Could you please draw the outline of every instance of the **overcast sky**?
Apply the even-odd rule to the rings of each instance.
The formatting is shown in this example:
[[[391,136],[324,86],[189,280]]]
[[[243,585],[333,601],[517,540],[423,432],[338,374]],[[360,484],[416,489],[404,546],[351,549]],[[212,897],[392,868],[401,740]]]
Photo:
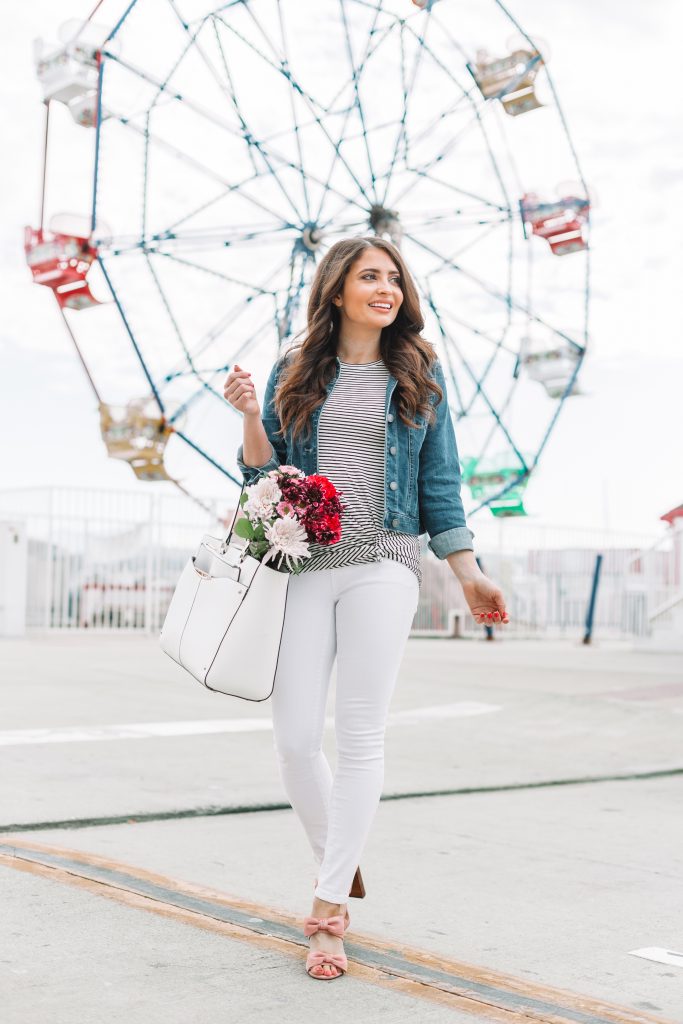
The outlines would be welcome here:
[[[593,301],[590,350],[581,375],[583,395],[567,402],[537,473],[528,486],[526,505],[535,521],[658,533],[660,514],[683,501],[683,338],[681,309],[683,202],[683,131],[680,106],[679,54],[682,20],[679,0],[652,0],[648,3],[528,0],[511,0],[510,8],[530,33],[550,42],[551,69],[587,180],[597,200],[592,227]],[[2,488],[49,483],[130,489],[137,485],[128,466],[107,457],[99,433],[97,408],[48,290],[32,285],[23,254],[23,225],[37,223],[43,122],[40,90],[33,72],[32,39],[38,35],[53,39],[62,20],[86,16],[92,4],[73,0],[36,0],[15,6],[1,36],[3,172],[0,254],[3,312],[0,328],[2,464]],[[234,435],[225,442],[235,450],[241,427],[236,418]],[[265,365],[251,367],[257,380],[264,381]],[[212,491],[234,497],[230,483]]]

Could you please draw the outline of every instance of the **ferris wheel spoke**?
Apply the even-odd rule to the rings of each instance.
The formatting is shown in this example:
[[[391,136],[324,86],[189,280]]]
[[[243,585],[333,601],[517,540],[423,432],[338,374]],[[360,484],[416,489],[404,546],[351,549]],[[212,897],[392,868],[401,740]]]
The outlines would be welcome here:
[[[480,287],[484,292],[506,306],[510,306],[518,311],[523,313],[532,321],[543,327],[571,345],[575,347],[577,343],[564,332],[550,324],[542,317],[531,310],[527,303],[521,302],[508,295],[503,293],[492,285],[440,253],[426,243],[421,241],[413,235],[407,235],[415,245],[439,259],[443,267],[448,267],[461,273],[469,280]]]
[[[348,86],[345,82],[333,97],[328,106],[329,114],[345,115],[337,139],[337,143],[332,145],[333,152],[331,162],[318,209],[313,219],[316,224],[320,221],[324,202],[331,190],[329,186],[340,153],[342,141],[351,142],[363,137],[363,132],[355,133],[346,132],[346,126],[351,115],[355,108],[355,104],[351,101],[337,111],[336,106],[342,96],[348,92]],[[373,54],[382,44],[389,29],[384,32],[378,34],[374,45],[370,44],[374,34],[369,34],[365,52],[358,65],[358,73],[360,74]],[[382,131],[388,124],[380,124],[373,130]],[[319,123],[316,115],[314,122],[305,122],[304,126],[309,127],[311,123]],[[367,200],[363,189],[357,193]]]
[[[247,145],[247,149],[253,164],[256,169],[256,163],[253,159],[252,150],[256,150],[273,176],[280,190],[296,215],[297,220],[301,221],[301,215],[293,198],[287,192],[282,181],[276,171],[272,157],[264,143],[263,140],[257,141],[254,134],[249,128],[246,120],[241,111],[220,36],[214,19],[213,23],[214,31],[225,73],[229,86],[227,93],[242,127],[242,136]]]
[[[145,253],[145,262],[154,284],[156,290],[163,305],[169,320],[173,328],[176,338],[184,353],[187,364],[196,372],[196,368],[194,364],[192,355],[186,342],[180,327],[171,307],[167,299],[165,291],[162,287],[152,261],[147,253]],[[168,383],[168,376],[164,379]],[[163,388],[159,386],[160,392]]]
[[[464,244],[462,248],[455,252],[453,256],[457,256],[470,248],[480,240],[486,237],[495,229],[509,224],[509,218],[502,218],[490,219],[467,209],[456,209],[440,215],[436,214],[426,217],[419,222],[419,227],[423,229],[441,228],[452,231],[464,225],[484,229],[480,235],[470,242]],[[410,220],[402,218],[402,222],[410,226]]]
[[[218,278],[228,283],[237,285],[249,291],[258,294],[273,294],[271,289],[263,289],[259,286],[245,280],[241,280],[229,274],[193,261],[186,259],[175,254],[162,250],[158,250],[157,255],[173,262],[205,273]]]
[[[311,221],[308,177],[303,170],[305,163],[301,140],[301,128],[296,111],[295,94],[300,95],[311,111],[314,124],[321,128],[320,114],[330,116],[333,110],[329,107],[326,108],[304,90],[294,76],[289,59],[282,8],[278,4],[278,11],[282,49],[280,50],[265,31],[262,24],[255,16],[251,7],[247,5],[245,9],[252,21],[279,63],[279,67],[259,51],[255,51],[276,70],[283,74],[295,88],[289,90],[290,103],[294,125],[294,134],[299,160],[302,187],[307,217]],[[323,185],[322,204],[327,195],[330,185],[330,177]],[[291,135],[291,128],[287,134]]]
[[[513,450],[522,458],[509,432],[499,415],[495,405],[488,395],[479,377],[453,336],[444,325],[442,316],[428,293],[427,297],[440,329],[445,344],[450,344],[457,354],[461,364],[467,374],[470,378],[475,388],[476,396],[480,395],[482,400],[500,427]],[[461,404],[461,416],[465,414],[465,406]],[[452,373],[452,380],[455,384],[455,375]]]
[[[480,394],[482,398],[491,411],[495,412],[493,402],[489,400],[480,377],[472,366],[446,325],[443,314],[434,300],[431,289],[425,286],[424,282],[420,281],[420,287],[431,308],[442,336],[446,353],[452,347],[475,387],[475,397]],[[452,362],[448,359],[451,381],[460,402],[460,417],[464,416],[468,406],[463,397]]]
[[[267,176],[265,172],[259,172],[237,183],[229,183],[221,176],[208,167],[186,153],[166,141],[155,136],[150,132],[148,139],[161,149],[169,153],[180,161],[186,163],[210,179],[218,182],[224,186],[224,196],[234,193],[238,193],[240,198],[248,201],[258,208],[270,215],[276,221],[281,220],[280,215],[251,194],[246,187],[258,179]],[[116,115],[112,115],[115,119],[120,121],[124,127],[145,137],[146,133],[142,127],[128,123],[125,118]],[[283,230],[296,226],[291,223],[281,221]],[[154,232],[163,237],[164,231]],[[220,196],[209,202],[220,201]],[[353,202],[345,197],[341,197],[347,202]],[[184,217],[181,221],[188,218]]]
[[[257,170],[253,157],[254,149],[262,158],[264,163],[290,204],[298,220],[300,215],[292,198],[287,193],[276,171],[272,156],[266,149],[250,132],[240,113],[233,93],[234,109],[243,127],[239,133],[231,123],[217,116],[179,91],[168,92],[168,83],[181,58],[176,63],[166,80],[157,79],[114,54],[106,51],[104,56],[115,61],[129,71],[156,87],[160,96],[164,92],[165,97],[184,104],[193,111],[247,144],[247,149],[256,172]],[[191,165],[205,175],[228,186],[228,182],[221,176],[192,156],[157,136],[149,133],[156,145],[173,153],[179,159]],[[146,131],[123,116],[110,113],[112,117],[128,128],[145,135]],[[291,161],[279,160],[281,166],[291,166],[303,176],[303,168],[292,164]],[[187,52],[187,47],[182,56]]]
[[[216,375],[231,366],[218,368],[211,371],[198,370],[196,360],[203,351],[216,341],[227,328],[234,325],[239,318],[233,309],[219,321],[218,325],[210,329],[199,343],[194,354],[190,351],[158,276],[152,264],[152,260],[147,255],[146,262],[160,298],[175,332],[176,338],[184,353],[183,370],[172,370],[165,374],[162,382],[156,384],[160,395],[164,387],[180,377],[192,375],[200,382],[201,388],[196,392],[195,399],[205,392],[211,392],[223,402],[223,397],[214,390],[211,381]],[[174,422],[187,408],[189,403],[185,403],[169,418],[169,422]],[[256,332],[257,336],[263,329],[263,326]],[[271,323],[269,318],[265,324]]]
[[[302,148],[301,135],[303,127],[299,120],[294,91],[288,90],[294,130],[294,137],[300,166],[304,166],[304,156]],[[283,65],[290,71],[289,51],[282,9],[278,4],[278,12],[280,35],[282,41],[283,59]],[[306,217],[310,222],[311,216],[311,199],[309,193],[308,180],[306,175],[302,175],[301,183]]]
[[[293,240],[299,236],[298,226],[294,224],[284,224],[279,227],[250,228],[240,233],[233,231],[228,227],[218,229],[212,234],[170,231],[158,232],[149,238],[149,242],[155,244],[155,252],[161,248],[161,243],[168,242],[172,243],[173,249],[194,252],[219,249],[224,250],[236,248],[251,243],[261,243],[289,237]]]
[[[490,200],[483,196],[457,186],[450,182],[428,175],[424,170],[406,165],[405,170],[416,176],[405,189],[392,197],[392,207],[397,208],[401,200],[418,185],[425,180],[438,185],[446,190],[459,196],[467,198],[483,204],[486,209],[490,210],[497,215],[505,214],[507,219],[511,219],[512,215],[510,207],[502,205],[498,202]],[[458,215],[460,224],[462,221],[463,209],[457,209],[451,213]],[[321,225],[322,229],[329,224],[329,220]],[[355,196],[353,201],[357,201],[359,197]],[[480,223],[487,223],[481,219]]]
[[[320,105],[297,83],[296,88],[297,93],[311,111],[315,123],[342,163],[349,176],[355,183],[360,193],[369,201],[364,186],[354,170],[342,156],[339,145],[335,144],[329,132],[322,121],[320,114],[315,112],[315,108]],[[232,32],[276,70],[281,74],[286,74],[282,67],[278,67],[240,33],[235,30],[234,26],[228,26],[222,17],[217,16],[227,29]],[[259,29],[263,31],[250,6],[245,4],[247,12]],[[330,113],[323,107],[322,112],[326,114]],[[299,172],[304,173],[302,167]]]
[[[232,123],[225,119],[220,117],[208,108],[201,105],[182,92],[167,87],[162,80],[152,75],[113,52],[104,49],[102,53],[103,59],[112,61],[143,81],[157,89],[160,95],[162,91],[166,100],[173,101],[184,104],[186,108],[237,139],[241,139],[241,134]]]
[[[248,342],[239,347],[237,351],[232,354],[230,361],[226,364],[208,371],[209,381],[203,382],[203,386],[190,394],[169,418],[169,422],[173,422],[188,411],[203,394],[207,393],[218,399],[224,405],[228,404],[223,396],[218,393],[210,384],[211,379],[228,370],[238,358],[243,358],[243,352],[252,347],[260,335],[272,327],[272,319],[267,319],[252,335]]]
[[[314,219],[315,223],[319,220],[325,199],[331,190],[329,185],[336,163],[340,161],[349,175],[358,187],[358,194],[370,203],[367,192],[350,164],[342,156],[341,145],[349,136],[343,135],[335,142],[321,121],[320,114],[315,108],[326,114],[331,113],[331,109],[320,104],[296,82],[296,92],[311,111],[314,123],[320,129],[334,152],[326,183],[314,178],[317,183],[322,185],[324,191],[322,195],[319,209]],[[261,24],[255,16],[251,8],[247,7],[247,12],[256,26],[280,61],[280,66],[275,65],[266,55],[232,27],[227,25],[223,18],[216,16],[219,21],[279,73],[288,75],[292,81],[286,54],[279,52],[273,42],[265,33]],[[351,113],[356,107],[350,103],[344,110],[342,132]],[[303,165],[296,168],[303,178],[313,178],[310,172],[304,173]],[[357,102],[355,106],[359,106],[361,100],[357,94]],[[289,161],[282,161],[289,166],[295,166]],[[361,121],[363,116],[361,106],[360,111]],[[343,94],[341,89],[337,96]],[[362,70],[363,63],[359,66]]]
[[[458,194],[470,195],[474,198],[495,208],[501,209],[500,201],[488,200],[484,196],[472,193],[450,183],[437,178],[431,174],[432,170],[442,162],[467,130],[477,124],[477,119],[475,118],[460,130],[459,135],[453,138],[432,158],[421,166],[416,166],[406,163],[405,169],[415,177],[393,200],[394,204],[401,200],[420,184],[424,178],[437,182],[444,187]]]
[[[280,227],[250,229],[238,234],[230,235],[230,228],[216,229],[215,233],[209,234],[198,231],[176,232],[171,228],[153,232],[146,236],[98,236],[97,243],[99,248],[108,255],[122,256],[164,252],[164,243],[171,243],[174,251],[181,249],[191,252],[214,251],[218,248],[227,249],[254,242],[259,243],[276,240],[278,236],[288,231],[292,231],[292,241],[300,236],[297,225],[284,225]]]
[[[456,341],[454,336],[445,325],[443,314],[435,302],[430,288],[421,282],[422,289],[436,319],[443,339],[443,344],[450,375],[450,379],[460,406],[458,414],[458,419],[472,414],[474,402],[480,395],[490,411],[498,418],[493,401],[489,399],[483,387],[487,373],[492,361],[501,349],[505,335],[500,339],[492,339],[480,331],[476,332],[479,337],[483,337],[494,346],[494,352],[484,373],[478,374],[474,369]],[[459,361],[463,364],[475,386],[473,397],[468,401],[464,399],[450,355],[450,347],[453,348]],[[457,322],[457,318],[450,314],[451,319]]]
[[[405,33],[405,25],[402,23],[400,33],[400,64],[402,85],[403,111],[395,141],[392,155],[386,175],[386,185],[381,205],[386,206],[388,193],[390,186],[392,173],[398,158],[399,150],[403,142],[404,160],[408,159],[408,145],[406,128],[409,112],[409,105],[412,97],[416,95],[415,84],[421,60],[424,54],[424,50],[421,46],[417,48],[415,59],[413,65],[409,85],[406,80]]]
[[[371,154],[368,144],[368,134],[365,116],[359,88],[359,80],[363,70],[357,68],[354,61],[353,51],[345,8],[343,0],[339,0],[339,10],[344,30],[344,37],[346,45],[346,52],[349,63],[358,115],[362,129],[361,133],[370,177],[371,189],[376,201],[377,194],[376,189],[376,177]],[[371,39],[381,8],[381,4],[374,9],[374,20],[367,37]]]
[[[176,228],[221,202],[233,193],[239,193],[242,188],[266,176],[264,171],[256,171],[255,173],[242,181],[225,187],[214,196],[189,211],[177,220],[171,223],[165,231],[174,233]],[[281,219],[281,215],[272,212],[274,219],[280,223],[281,227],[295,226]],[[264,228],[262,232],[267,233],[271,230],[280,230],[280,227],[272,229]]]
[[[402,22],[400,32],[401,48],[400,52],[401,64],[401,77],[403,84],[403,112],[388,170],[383,177],[387,180],[381,205],[386,206],[393,171],[397,161],[400,146],[403,141],[404,163],[408,162],[409,139],[406,128],[410,109],[409,105],[412,97],[417,95],[416,83],[419,70],[427,49],[423,44],[424,34],[419,37]],[[417,45],[412,69],[410,85],[406,85],[405,74],[405,33],[409,31]],[[428,135],[429,131],[424,130],[420,135],[410,141],[415,144]],[[430,131],[439,119],[438,117],[430,126]],[[430,22],[427,22],[426,31]],[[453,108],[457,108],[457,102]]]
[[[214,326],[209,329],[194,347],[194,358],[196,359],[219,338],[228,326],[238,326],[240,311],[245,312],[248,306],[253,308],[253,297],[249,295],[247,301],[243,300],[231,307],[226,314],[219,318]],[[282,272],[290,266],[290,260],[286,259],[269,274],[270,279],[277,279]],[[277,293],[262,287],[256,297],[265,297],[273,300],[274,305],[277,301]],[[272,314],[266,322],[272,324]],[[251,291],[254,286],[250,286]],[[182,368],[182,363],[178,369]]]
[[[452,263],[466,252],[468,252],[481,243],[494,232],[496,228],[505,223],[504,221],[500,221],[487,226],[485,230],[478,232],[476,236],[468,242],[464,244],[449,257],[449,261]],[[427,273],[427,279],[440,273],[440,268],[437,268]]]
[[[387,186],[383,202],[386,203],[386,196],[397,157],[399,144],[402,137],[404,142],[404,167],[409,167],[409,148],[413,148],[432,133],[435,127],[458,113],[459,104],[466,98],[462,96],[454,104],[450,105],[447,111],[443,111],[432,119],[421,132],[408,136],[405,126],[408,110],[408,101],[406,101],[406,115],[401,123],[401,132],[397,138],[391,163],[386,175]]]
[[[294,318],[299,306],[301,292],[304,284],[306,258],[299,259],[299,273],[298,280],[295,280],[295,260],[292,261],[289,285],[284,295],[284,301],[281,305],[281,311],[278,309],[278,335],[280,343],[291,335]]]
[[[517,357],[517,349],[505,343],[505,338],[510,324],[505,324],[502,330],[502,337],[499,330],[494,337],[490,332],[477,327],[454,312],[450,307],[445,307],[442,302],[440,306],[441,314],[445,319],[447,314],[449,322],[456,324],[474,337],[484,342],[494,350],[494,354],[501,351],[512,357]]]
[[[318,123],[320,115],[327,116],[333,112],[328,108],[321,104],[303,88],[300,82],[295,80],[289,71],[285,71],[281,63],[277,63],[269,58],[264,52],[257,47],[233,25],[229,25],[221,14],[214,12],[213,19],[218,22],[232,35],[239,40],[275,72],[282,75],[296,90],[297,94],[306,99],[312,108],[319,108],[320,114],[316,116],[316,123]],[[263,32],[262,27],[254,15],[249,4],[243,4],[245,11],[252,20],[259,31]],[[277,56],[279,62],[281,57]]]
[[[252,184],[257,178],[266,177],[266,171],[260,171],[238,183],[229,183],[225,178],[182,150],[167,141],[149,133],[151,141],[157,146],[175,157],[181,162],[186,163],[211,180],[217,181],[225,187],[226,194],[233,192],[239,192],[240,198],[245,199],[266,212],[278,220],[278,214],[257,199],[245,188],[246,184]],[[359,209],[366,210],[355,198],[347,196],[330,187],[313,173],[308,173],[309,180],[321,186],[325,192],[337,196],[343,200],[346,205],[356,205]],[[111,113],[110,118],[119,122],[127,129],[144,137],[145,131],[141,126],[129,123],[124,116]],[[303,175],[303,169],[277,154],[273,154],[281,163],[283,167],[288,167]]]

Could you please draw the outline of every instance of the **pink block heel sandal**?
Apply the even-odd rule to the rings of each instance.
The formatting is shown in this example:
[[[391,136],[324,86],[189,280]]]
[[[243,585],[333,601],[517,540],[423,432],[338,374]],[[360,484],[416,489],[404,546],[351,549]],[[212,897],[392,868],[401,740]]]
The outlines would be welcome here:
[[[345,954],[334,954],[321,950],[310,950],[306,960],[306,970],[310,977],[320,980],[334,980],[346,972],[348,968],[348,961]],[[304,935],[309,937],[319,931],[325,931],[343,938],[344,932],[344,918],[342,914],[324,918],[317,918],[309,916],[304,919]],[[314,969],[321,968],[325,964],[329,964],[336,968],[338,973],[333,974],[321,973],[313,973]]]

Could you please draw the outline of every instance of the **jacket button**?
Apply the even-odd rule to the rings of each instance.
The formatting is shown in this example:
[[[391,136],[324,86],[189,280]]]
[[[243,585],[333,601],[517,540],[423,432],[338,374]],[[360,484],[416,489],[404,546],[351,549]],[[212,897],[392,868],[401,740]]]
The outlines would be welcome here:
[[[395,455],[397,450],[396,447],[397,446],[391,446],[390,449],[390,454]]]
[[[394,415],[391,413],[389,413],[387,417],[388,422],[393,422],[394,418]]]
[[[391,481],[389,486],[392,490],[396,490],[398,485],[396,481]]]
[[[398,527],[399,523],[399,520],[395,518],[395,519],[392,520],[392,526],[397,527]]]

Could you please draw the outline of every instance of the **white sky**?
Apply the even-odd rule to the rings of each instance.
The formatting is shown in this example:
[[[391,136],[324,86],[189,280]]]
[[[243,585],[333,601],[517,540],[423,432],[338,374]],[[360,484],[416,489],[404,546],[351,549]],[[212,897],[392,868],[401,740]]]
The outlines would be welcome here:
[[[682,327],[683,131],[680,107],[679,46],[683,17],[679,0],[653,0],[649,3],[528,0],[511,0],[509,7],[530,34],[550,43],[550,67],[589,186],[597,201],[592,224],[592,345],[580,375],[583,396],[567,401],[535,477],[529,483],[525,505],[537,521],[660,533],[659,515],[683,500],[683,334]],[[86,17],[92,4],[77,0],[36,0],[15,6],[0,41],[3,145],[0,236],[0,261],[3,317],[0,327],[2,487],[61,484],[129,489],[138,486],[129,467],[107,457],[100,437],[97,407],[48,289],[33,286],[23,255],[23,225],[37,223],[43,122],[40,90],[33,71],[32,39],[39,35],[52,40],[63,20]],[[241,421],[235,418],[235,432],[225,443],[232,452],[239,442]],[[234,500],[235,488],[227,481],[212,490]],[[250,366],[258,383],[264,381],[268,366]],[[470,523],[476,534],[479,516]]]

